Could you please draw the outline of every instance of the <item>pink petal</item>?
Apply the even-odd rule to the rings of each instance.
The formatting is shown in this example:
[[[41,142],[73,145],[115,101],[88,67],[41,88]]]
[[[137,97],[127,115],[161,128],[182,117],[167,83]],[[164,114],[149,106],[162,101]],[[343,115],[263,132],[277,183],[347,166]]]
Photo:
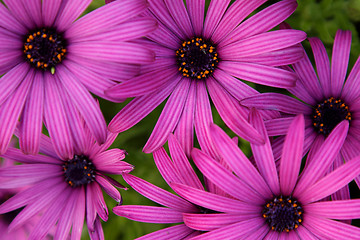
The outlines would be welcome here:
[[[299,115],[295,117],[290,126],[287,135],[286,134],[280,165],[280,172],[279,176],[280,182],[281,193],[287,196],[291,195],[297,181],[301,165],[301,162],[303,154],[304,132],[304,120],[303,115]]]
[[[263,85],[281,88],[290,88],[294,86],[296,81],[297,77],[294,73],[281,69],[258,64],[241,62],[234,62],[224,61],[219,63],[218,67],[223,70],[236,77],[244,80]]]
[[[350,52],[351,44],[351,31],[346,31],[338,30],[336,34],[334,42],[333,49],[331,68],[331,92],[333,96],[339,96],[341,93],[343,85],[346,75],[347,71]]]
[[[273,136],[286,135],[290,125],[292,122],[294,118],[295,117],[280,117],[282,118],[273,119],[265,121],[264,123],[267,130],[267,134],[270,136]]]
[[[334,219],[356,219],[360,218],[360,208],[360,200],[358,199],[355,199],[351,200],[347,200],[327,201],[317,202],[309,204],[305,206],[304,207],[304,211],[308,214],[318,217]]]
[[[251,37],[243,39],[228,45],[221,47],[217,50],[222,60],[226,60],[233,61],[246,58],[248,56],[252,56],[274,51],[290,47],[306,39],[306,34],[302,31],[290,29],[286,30],[281,30],[269,32],[261,33]]]
[[[59,92],[59,86],[58,79],[54,77],[49,73],[45,73],[44,76],[45,98],[44,99],[44,113],[45,123],[48,130],[54,146],[56,153],[63,159],[72,159],[73,153],[73,147],[71,135],[70,128],[67,117],[65,113],[64,105],[62,101],[62,97]]]
[[[79,191],[78,198],[75,203],[76,207],[74,210],[74,215],[72,221],[73,221],[73,225],[71,233],[71,240],[75,240],[80,238],[82,232],[85,214],[85,190],[84,188],[80,188]]]
[[[136,239],[139,240],[156,240],[160,239],[175,240],[184,239],[191,234],[191,233],[195,231],[188,227],[184,224],[181,224],[165,228],[151,233],[138,238]]]
[[[9,30],[10,32],[14,32],[18,34],[23,35],[27,30],[25,26],[13,16],[13,14],[5,5],[1,4],[0,7],[0,26],[5,29]]]
[[[148,206],[128,205],[123,205],[119,206],[113,207],[113,211],[116,215],[125,217],[132,220],[136,221],[154,223],[178,223],[183,222],[182,216],[181,212],[172,209],[161,207]]]
[[[173,132],[179,120],[185,104],[189,90],[190,86],[190,81],[187,79],[183,79],[179,84],[173,91],[164,107],[155,127],[143,149],[144,153],[148,153],[152,152],[163,145],[167,140],[169,133]]]
[[[304,204],[317,201],[323,198],[328,196],[343,187],[351,181],[360,174],[360,156],[355,158],[354,158],[327,175],[319,180],[314,184],[308,187],[302,192],[296,191],[293,196],[298,196],[299,201],[300,201]]]
[[[229,194],[233,197],[240,200],[245,202],[252,203],[262,204],[264,201],[262,197],[256,190],[249,186],[246,182],[244,183],[241,179],[237,177],[231,172],[225,168],[217,162],[204,153],[199,150],[194,148],[192,152],[192,157],[196,165],[203,174],[213,183],[224,191]],[[233,186],[238,186],[234,189]]]
[[[174,135],[170,134],[168,141],[168,143],[170,154],[173,160],[174,166],[181,174],[184,180],[184,184],[188,185],[188,186],[200,189],[203,189],[203,186],[196,174],[189,161],[183,150]]]
[[[21,136],[19,140],[20,148],[27,154],[34,154],[38,153],[40,145],[40,136],[42,131],[43,119],[44,92],[43,75],[36,71],[33,83],[30,90],[27,101],[25,103],[23,114],[22,116],[23,118],[21,126]]]
[[[210,38],[218,25],[225,12],[228,7],[230,0],[213,0],[215,1],[210,1],[210,3],[207,12],[204,24],[203,34],[204,38]]]
[[[359,56],[351,71],[343,87],[342,96],[344,98],[345,102],[348,102],[349,103],[359,99],[359,93],[360,91],[358,81],[360,74],[360,58]]]
[[[108,127],[109,131],[114,132],[121,132],[127,130],[133,126],[141,120],[154,109],[170,95],[177,83],[180,81],[181,77],[175,79],[161,90],[158,92],[150,94],[135,98],[122,109],[110,122]]]
[[[239,40],[243,38],[248,37],[271,30],[275,26],[282,22],[290,16],[295,10],[297,6],[296,0],[284,0],[286,1],[281,1],[271,5],[268,7],[252,16],[243,22],[228,35],[224,40],[219,43],[219,46],[227,45],[228,44]]]
[[[360,233],[360,228],[351,225],[336,221],[318,217],[315,217],[308,215],[304,219],[303,225],[311,232],[317,235],[322,239],[349,239],[347,240],[355,239],[359,239]]]
[[[188,186],[183,184],[174,183],[170,185],[178,194],[187,200],[199,206],[216,211],[220,212],[231,213],[240,213],[245,215],[254,213],[256,214],[261,211],[261,206],[251,205],[247,203],[244,203],[235,199],[222,196],[209,192],[199,189]]]
[[[309,41],[313,52],[316,65],[317,74],[325,96],[329,96],[331,95],[331,91],[330,72],[330,63],[328,55],[326,51],[326,49],[320,39],[316,38],[308,38]]]
[[[124,174],[123,176],[125,181],[136,191],[147,198],[159,204],[170,208],[180,212],[196,212],[197,208],[192,204],[177,196],[154,185],[144,180],[129,174]]]
[[[217,143],[218,149],[221,155],[226,162],[238,177],[244,182],[248,184],[265,198],[272,194],[270,189],[264,179],[259,173],[258,171],[245,155],[239,148],[225,132],[215,125],[211,125],[211,132],[213,141]]]
[[[241,104],[246,106],[250,108],[263,109],[280,111],[281,112],[291,114],[303,114],[308,115],[312,113],[312,108],[296,99],[292,97],[278,93],[272,93],[268,93],[257,94],[241,100]]]
[[[74,0],[70,1],[67,1],[65,6],[63,6],[60,12],[59,12],[54,24],[59,32],[63,32],[70,27],[73,22],[83,13],[91,2],[91,0]]]
[[[306,165],[299,179],[293,195],[296,195],[302,192],[318,180],[323,177],[325,173],[328,169],[333,161],[334,161],[335,157],[339,152],[345,140],[349,126],[348,121],[343,121],[335,128],[333,130],[322,145],[312,158],[311,162]]]
[[[106,123],[99,106],[95,100],[91,95],[85,88],[78,80],[75,76],[70,73],[67,68],[62,68],[58,70],[59,81],[67,92],[72,101],[72,102],[83,117],[88,127],[93,135],[99,144],[104,143],[106,139]]]
[[[191,150],[193,146],[194,140],[194,117],[196,102],[196,81],[192,81],[187,98],[185,104],[184,108],[187,111],[183,111],[177,126],[174,134],[188,157],[190,156]]]
[[[14,17],[20,22],[21,22],[24,27],[25,25],[27,29],[33,29],[35,24],[32,20],[31,22],[31,18],[28,13],[27,8],[27,1],[23,0],[5,0],[3,1],[5,5],[9,10],[9,11],[12,15]]]
[[[254,127],[261,135],[264,140],[265,138],[265,144],[256,144],[250,143],[253,153],[255,161],[260,173],[264,179],[267,183],[273,194],[278,195],[280,192],[279,178],[277,172],[274,158],[268,135],[267,135],[263,120],[258,112],[254,109],[252,109],[249,116],[250,122]]]
[[[170,15],[173,19],[177,26],[177,28],[184,32],[184,33],[188,39],[189,38],[193,37],[194,32],[191,24],[190,19],[185,7],[184,2],[185,1],[179,0],[174,0],[168,1],[170,0],[165,0],[165,3]]]
[[[205,0],[194,0],[196,1],[191,0],[187,0],[186,3],[187,10],[191,21],[192,27],[193,27],[195,36],[200,36],[202,33],[203,26],[204,20]]]
[[[250,123],[248,123],[246,119],[248,114],[248,110],[241,106],[237,100],[236,100],[226,91],[211,77],[207,80],[208,90],[210,95],[213,102],[221,117],[227,126],[235,133],[246,140],[250,142],[259,144],[263,143],[264,139],[262,137]]]
[[[96,179],[96,181],[108,195],[116,201],[119,202],[121,202],[121,196],[118,190],[114,187],[106,180],[100,176],[97,176]]]
[[[34,71],[30,71],[21,84],[17,88],[14,92],[12,96],[7,99],[0,107],[0,121],[2,125],[0,129],[0,154],[4,153],[7,149],[13,134],[20,115],[22,111],[24,104],[34,77]]]
[[[53,25],[54,21],[58,15],[58,12],[62,1],[54,0],[43,0],[42,3],[42,21],[43,21],[45,26],[49,26],[48,27]]]
[[[216,43],[220,42],[221,40],[237,26],[250,14],[258,7],[263,4],[267,0],[258,0],[254,1],[250,1],[252,2],[244,1],[237,1],[230,5],[223,17],[216,28],[212,36],[212,40]]]

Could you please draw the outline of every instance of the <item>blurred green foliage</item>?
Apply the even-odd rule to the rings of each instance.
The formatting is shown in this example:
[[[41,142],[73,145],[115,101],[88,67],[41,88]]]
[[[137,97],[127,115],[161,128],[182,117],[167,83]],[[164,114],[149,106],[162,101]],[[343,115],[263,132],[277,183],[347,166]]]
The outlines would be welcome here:
[[[296,11],[287,21],[293,28],[305,31],[309,37],[318,37],[324,42],[330,57],[335,34],[338,29],[348,30],[352,30],[352,45],[349,68],[350,71],[358,56],[360,51],[359,35],[360,27],[360,0],[301,0]],[[125,160],[135,166],[135,170],[131,174],[142,178],[162,188],[172,191],[162,178],[157,170],[151,155],[143,153],[142,149],[148,138],[160,114],[164,104],[163,104],[154,111],[139,123],[131,129],[119,134],[119,135],[112,147],[124,149],[129,153]],[[103,223],[105,238],[110,240],[117,239],[129,240],[163,228],[169,226],[159,224],[141,223],[129,220],[125,218],[114,215],[111,210],[116,204],[112,199],[106,196],[106,201],[108,205],[110,214],[108,222]],[[127,191],[121,190],[124,205],[157,205],[130,188]],[[112,118],[129,100],[122,104],[113,103],[100,99],[101,108],[108,123]],[[100,7],[104,4],[104,0],[94,0],[87,10],[88,12]],[[249,144],[240,138],[240,145],[244,152],[249,156],[250,152]],[[214,121],[223,128],[227,129],[214,109]],[[261,7],[261,9],[278,1],[274,0],[270,0]],[[120,182],[126,186],[128,185],[118,176],[113,176]],[[229,135],[236,136],[228,130],[226,130]],[[87,233],[84,233],[84,239],[88,239]],[[306,49],[309,50],[309,46],[305,42]],[[309,57],[313,54],[308,50]],[[207,7],[210,1],[207,0]]]

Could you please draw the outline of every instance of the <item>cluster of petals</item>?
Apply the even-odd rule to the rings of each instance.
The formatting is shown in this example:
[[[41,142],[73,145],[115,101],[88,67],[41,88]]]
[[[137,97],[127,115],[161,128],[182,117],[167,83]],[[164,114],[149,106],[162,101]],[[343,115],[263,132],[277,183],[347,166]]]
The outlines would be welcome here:
[[[308,156],[304,169],[300,174],[304,141],[304,116],[298,115],[292,122],[285,138],[284,147],[281,153],[279,169],[277,169],[269,140],[263,145],[251,144],[255,164],[248,159],[231,139],[218,127],[214,125],[211,129],[213,139],[216,144],[221,155],[232,171],[231,171],[202,151],[197,149],[193,150],[191,155],[196,165],[207,179],[212,182],[229,195],[229,197],[224,197],[182,184],[174,183],[171,186],[180,196],[200,206],[210,209],[216,210],[219,204],[225,208],[222,213],[205,214],[189,213],[183,214],[185,224],[192,229],[207,232],[191,239],[359,239],[360,233],[360,228],[351,225],[337,220],[346,220],[359,218],[359,199],[347,200],[328,201],[327,197],[354,179],[360,172],[360,160],[357,156],[324,177],[325,173],[333,162],[345,139],[348,128],[348,122],[344,121],[338,125],[325,141],[319,151]],[[266,222],[262,215],[262,211],[268,201],[272,200],[275,196],[292,196],[302,205],[303,213],[303,220],[296,228],[288,232],[280,232],[272,230]],[[263,121],[259,114],[253,111],[250,117],[250,121],[263,136],[268,139]]]
[[[88,0],[73,0],[69,1],[61,0],[4,0],[0,5],[0,73],[1,77],[0,94],[0,121],[2,125],[0,132],[0,153],[5,153],[20,118],[20,147],[25,153],[36,154],[39,150],[43,121],[48,130],[57,152],[65,153],[64,157],[68,157],[72,147],[71,129],[72,117],[67,105],[74,105],[84,118],[89,129],[99,143],[105,142],[107,133],[107,125],[97,102],[90,93],[112,100],[104,95],[104,90],[112,86],[116,83],[132,77],[138,72],[138,64],[153,61],[154,56],[151,50],[143,48],[136,40],[156,27],[156,23],[148,18],[142,18],[138,16],[147,8],[146,0],[127,0],[114,2],[98,9],[80,18],[79,17],[92,1]],[[33,39],[32,32],[49,31],[56,31],[66,42],[66,56],[50,71],[32,66],[30,60],[33,61],[31,54],[23,55],[27,48],[25,40]],[[43,37],[55,41],[48,36],[43,33]],[[35,49],[34,45],[28,48]]]
[[[294,72],[298,75],[298,80],[295,87],[286,89],[298,99],[278,93],[265,93],[252,96],[241,101],[241,104],[259,109],[270,109],[282,112],[282,117],[265,121],[265,123],[269,136],[277,136],[286,134],[287,129],[294,117],[298,114],[303,114],[305,118],[305,132],[304,155],[310,150],[316,152],[320,148],[326,137],[315,129],[313,125],[314,109],[318,103],[330,98],[339,99],[347,106],[351,115],[351,119],[348,133],[344,144],[332,167],[335,168],[343,163],[360,154],[359,148],[360,140],[359,136],[360,126],[359,122],[360,112],[360,91],[359,87],[360,65],[360,56],[357,60],[354,66],[347,77],[347,74],[351,43],[351,31],[338,30],[335,37],[332,54],[332,60],[331,64],[325,48],[320,39],[313,37],[308,39],[312,49],[316,65],[316,72],[314,69],[309,58],[304,49],[304,58],[300,61],[292,65]],[[284,140],[284,135],[273,141],[273,147],[277,149],[281,148]],[[355,179],[356,183],[360,186],[360,178],[358,175]],[[336,116],[331,116],[335,122]],[[277,154],[275,158],[281,157]],[[346,193],[343,193],[344,198]]]
[[[0,215],[24,207],[16,216],[9,226],[7,231],[14,232],[32,217],[40,213],[42,214],[40,219],[33,227],[28,239],[43,239],[50,231],[54,231],[54,239],[66,239],[71,229],[71,239],[80,239],[85,218],[91,239],[104,239],[100,218],[106,222],[108,218],[108,210],[103,196],[102,189],[111,197],[120,203],[121,195],[115,187],[125,188],[106,174],[120,174],[130,172],[134,166],[122,161],[127,153],[123,150],[117,149],[106,150],[116,138],[117,134],[109,133],[105,144],[99,145],[92,136],[90,132],[81,121],[72,121],[78,123],[75,133],[77,141],[73,146],[71,153],[73,157],[67,158],[58,155],[49,137],[41,134],[40,155],[25,155],[21,150],[11,147],[1,157],[23,163],[19,165],[15,165],[0,169],[1,184],[0,189],[13,189],[26,187],[0,205]],[[92,182],[74,187],[65,181],[65,172],[64,165],[74,157],[84,155],[94,167],[94,178]],[[56,223],[56,231],[52,230]]]
[[[247,121],[249,110],[239,104],[239,100],[258,92],[239,79],[274,87],[285,88],[295,86],[296,75],[292,72],[277,67],[299,61],[303,55],[302,49],[297,44],[306,38],[306,34],[301,30],[286,29],[268,32],[291,15],[297,6],[296,0],[284,0],[270,6],[248,18],[251,13],[263,4],[266,0],[245,1],[241,0],[236,1],[231,4],[229,0],[223,1],[211,1],[205,17],[205,0],[189,0],[185,3],[181,0],[150,0],[149,5],[149,10],[144,14],[157,20],[158,28],[152,33],[147,35],[142,44],[155,51],[155,62],[148,64],[144,64],[141,68],[141,74],[130,80],[121,83],[104,91],[108,96],[117,99],[135,97],[113,119],[109,125],[109,130],[113,132],[122,132],[132,127],[168,98],[154,129],[143,150],[147,153],[153,152],[165,143],[169,134],[173,132],[189,157],[194,140],[194,128],[201,148],[213,155],[216,153],[210,140],[208,127],[213,121],[209,95],[222,119],[231,130],[246,140],[259,143],[264,142],[260,135]],[[185,76],[180,71],[177,62],[176,52],[183,43],[196,37],[202,38],[214,45],[218,54],[219,62],[212,74],[201,79],[195,79]],[[263,111],[264,118],[272,118],[278,115],[272,111]]]

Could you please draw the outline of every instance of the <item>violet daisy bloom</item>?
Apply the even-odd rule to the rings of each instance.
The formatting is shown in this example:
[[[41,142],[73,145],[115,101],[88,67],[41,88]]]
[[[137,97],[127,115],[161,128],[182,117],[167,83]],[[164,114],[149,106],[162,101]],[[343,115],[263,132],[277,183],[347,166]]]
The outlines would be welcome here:
[[[113,186],[125,188],[106,174],[120,174],[130,172],[134,166],[122,161],[125,156],[125,151],[118,149],[106,150],[116,138],[115,134],[109,133],[106,142],[101,146],[96,143],[89,130],[78,124],[73,132],[76,136],[77,142],[73,146],[74,155],[70,158],[64,158],[58,155],[48,136],[41,135],[40,152],[44,155],[25,155],[19,149],[11,148],[2,156],[18,161],[24,164],[5,168],[0,170],[0,176],[3,180],[0,185],[0,189],[9,189],[26,186],[30,186],[0,205],[0,215],[24,207],[9,225],[9,231],[15,231],[32,217],[40,212],[43,213],[40,219],[30,234],[29,239],[43,239],[50,229],[57,223],[54,239],[64,239],[68,236],[71,228],[71,239],[80,239],[85,218],[91,239],[104,239],[100,219],[107,222],[108,216],[108,210],[102,194],[102,189],[117,202],[121,202],[120,192]],[[73,122],[78,122],[74,117]]]
[[[267,32],[289,17],[297,6],[296,0],[286,0],[276,3],[252,16],[247,18],[254,10],[263,4],[267,0],[238,0],[229,5],[230,0],[211,1],[205,17],[205,0],[187,0],[185,5],[183,0],[150,0],[147,16],[152,17],[158,21],[159,28],[144,40],[143,44],[155,51],[156,59],[154,63],[142,66],[142,74],[128,81],[118,84],[105,92],[111,97],[120,99],[131,97],[136,97],[120,111],[109,124],[109,131],[122,132],[132,127],[169,97],[153,131],[143,150],[147,153],[154,151],[166,142],[169,133],[174,132],[188,156],[193,146],[194,126],[201,148],[213,155],[215,154],[209,135],[209,127],[212,120],[211,106],[208,94],[226,125],[239,136],[253,142],[262,143],[263,139],[248,122],[248,110],[239,104],[240,99],[258,93],[239,79],[270,86],[284,88],[295,86],[296,74],[276,67],[296,62],[302,58],[302,51],[296,44],[307,38],[304,32],[296,30],[283,30]],[[274,117],[274,112],[263,112],[267,118]]]
[[[214,125],[211,129],[213,139],[225,161],[231,168],[233,172],[226,169],[208,155],[197,149],[192,150],[193,160],[203,174],[216,185],[231,196],[225,197],[210,193],[182,184],[172,184],[172,188],[181,196],[190,201],[205,208],[213,209],[220,204],[225,207],[224,214],[202,214],[184,213],[184,224],[194,229],[208,232],[192,239],[360,239],[360,228],[336,220],[360,218],[360,199],[351,200],[323,201],[323,199],[347,184],[356,176],[360,174],[360,155],[323,177],[338,153],[346,137],[348,122],[344,121],[337,126],[324,142],[319,150],[306,165],[300,174],[304,141],[304,117],[300,114],[292,122],[287,133],[281,158],[279,172],[277,171],[269,139],[262,145],[251,144],[257,168],[253,164],[220,128]],[[259,132],[265,137],[267,136],[263,120],[257,112],[253,111],[250,115],[250,121]]]
[[[360,58],[358,58],[353,68],[345,81],[347,72],[351,43],[351,31],[346,31],[338,30],[336,34],[333,47],[332,60],[331,65],[324,44],[317,38],[309,38],[316,64],[316,73],[307,55],[300,62],[293,64],[294,72],[300,77],[295,87],[287,90],[299,99],[277,93],[266,93],[253,96],[240,102],[249,107],[254,107],[260,109],[268,109],[277,110],[284,114],[282,118],[266,121],[266,127],[270,136],[276,136],[285,134],[289,125],[296,114],[303,114],[305,118],[305,131],[304,154],[310,149],[315,153],[321,146],[321,144],[338,123],[344,120],[348,121],[350,125],[347,137],[338,157],[334,163],[335,168],[343,163],[344,159],[347,161],[360,154],[360,137],[359,139],[360,127]],[[275,140],[274,145],[276,158],[278,158],[282,144],[285,138],[281,136]],[[360,187],[360,177],[355,177],[356,182]]]
[[[176,225],[143,236],[137,239],[171,239],[175,240],[182,239],[187,239],[201,234],[201,232],[192,229],[183,224],[183,213],[196,213],[221,212],[225,207],[220,204],[213,211],[199,206],[176,195],[166,191],[144,180],[128,174],[123,174],[125,181],[135,190],[147,198],[163,206],[164,207],[157,206],[123,205],[114,207],[113,212],[116,214],[136,221],[154,223],[180,223]],[[160,172],[164,179],[169,185],[173,182],[182,183],[195,189],[205,190],[189,162],[182,148],[174,136],[170,135],[168,143],[170,152],[172,159],[168,156],[164,148],[160,148],[153,153],[155,162]],[[217,194],[225,193],[218,188]],[[216,188],[212,188],[211,191],[216,192]]]
[[[0,153],[5,153],[20,116],[20,147],[26,153],[34,154],[38,152],[43,121],[48,129],[56,151],[63,154],[63,159],[72,156],[72,141],[70,132],[72,117],[69,113],[63,99],[70,99],[84,118],[87,126],[98,142],[102,143],[106,141],[107,128],[105,120],[97,103],[90,93],[109,99],[104,94],[104,90],[118,82],[134,76],[138,70],[137,64],[151,62],[154,57],[152,52],[132,41],[153,30],[157,24],[152,20],[147,18],[135,18],[147,8],[146,0],[125,0],[112,3],[98,9],[78,19],[81,14],[93,0],[5,0],[0,5],[0,75],[4,75],[0,78],[0,121],[2,125],[0,132]]]

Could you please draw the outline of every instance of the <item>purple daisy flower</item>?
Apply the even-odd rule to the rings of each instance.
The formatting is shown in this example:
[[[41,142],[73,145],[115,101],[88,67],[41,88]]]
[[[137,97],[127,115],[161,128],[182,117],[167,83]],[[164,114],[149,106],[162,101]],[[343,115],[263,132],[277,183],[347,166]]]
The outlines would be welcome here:
[[[347,72],[351,43],[351,31],[346,31],[338,30],[336,34],[333,47],[332,60],[331,65],[324,44],[317,38],[309,38],[316,64],[316,73],[307,55],[300,62],[293,64],[294,72],[300,77],[295,87],[287,90],[299,99],[277,93],[266,93],[253,96],[240,102],[249,107],[255,107],[259,109],[270,109],[280,111],[284,115],[280,118],[266,121],[266,127],[270,136],[285,135],[289,125],[296,114],[303,114],[305,118],[305,131],[304,154],[310,149],[314,152],[318,151],[322,143],[333,129],[338,124],[343,120],[349,121],[349,130],[344,144],[340,152],[334,163],[334,168],[342,164],[344,160],[347,161],[360,154],[359,148],[360,144],[360,140],[359,136],[360,130],[360,86],[359,82],[360,68],[360,58],[358,58],[353,68],[345,81]],[[280,152],[285,136],[281,136],[273,142],[275,158],[280,157]],[[356,177],[355,180],[360,187],[360,177]],[[347,190],[341,195],[344,196],[348,195]]]
[[[155,206],[123,205],[114,207],[113,212],[116,214],[136,221],[154,223],[179,223],[178,225],[172,226],[143,236],[137,239],[189,239],[202,233],[190,228],[183,224],[183,213],[205,213],[219,211],[223,211],[224,207],[220,204],[213,210],[207,209],[199,206],[176,195],[166,191],[144,180],[129,174],[123,174],[124,179],[131,187],[142,195],[164,207]],[[204,190],[203,186],[189,162],[182,148],[174,136],[171,134],[168,141],[170,154],[172,159],[169,157],[164,148],[160,148],[153,153],[155,163],[164,179],[169,185],[173,182],[183,183],[195,189]],[[222,195],[227,196],[222,190],[215,187],[209,187],[207,184],[206,188],[210,191]]]
[[[86,124],[98,142],[102,143],[106,141],[107,128],[106,123],[97,102],[90,93],[109,99],[104,94],[104,90],[118,82],[134,76],[138,71],[136,64],[151,62],[154,57],[152,52],[144,48],[139,44],[132,41],[151,31],[157,26],[152,19],[136,17],[147,8],[146,0],[125,0],[112,3],[98,9],[78,19],[81,14],[91,2],[91,0],[73,0],[69,1],[61,0],[5,0],[0,5],[0,73],[1,77],[0,98],[0,121],[2,125],[0,132],[0,153],[5,153],[20,117],[20,147],[27,154],[34,154],[38,152],[42,126],[44,122],[54,143],[55,151],[64,154],[63,159],[71,156],[72,141],[70,132],[71,116],[63,99],[69,99],[71,104],[75,106],[84,118]]]
[[[226,163],[230,166],[233,172],[226,169],[208,155],[197,149],[192,150],[192,156],[196,165],[205,176],[216,185],[231,196],[225,197],[210,193],[182,184],[172,184],[172,188],[181,196],[188,200],[206,208],[213,209],[220,204],[225,207],[224,214],[201,214],[187,213],[183,214],[185,224],[194,229],[208,232],[192,239],[359,239],[360,233],[360,228],[335,220],[336,219],[352,219],[360,217],[360,200],[323,201],[323,199],[347,184],[356,176],[360,174],[360,156],[356,157],[324,177],[324,175],[338,153],[345,139],[348,128],[348,122],[344,121],[337,126],[324,142],[318,152],[308,159],[305,167],[299,176],[301,166],[304,141],[304,117],[300,114],[292,122],[286,137],[280,161],[280,168],[278,174],[269,140],[263,145],[251,144],[257,168],[246,157],[242,152],[220,128],[214,125],[211,129],[213,138]],[[263,120],[255,110],[250,113],[250,123],[268,140]],[[241,215],[243,219],[238,220]]]
[[[70,158],[64,158],[55,151],[53,145],[48,137],[41,135],[40,150],[41,155],[25,155],[19,149],[11,148],[2,156],[24,164],[5,168],[0,170],[1,183],[0,189],[10,189],[29,186],[9,199],[0,206],[0,215],[24,207],[9,225],[9,231],[15,231],[20,226],[25,223],[33,216],[41,212],[42,216],[30,234],[29,239],[42,239],[57,222],[57,227],[54,235],[54,239],[64,239],[68,236],[71,228],[71,239],[80,239],[85,217],[91,239],[104,239],[100,218],[106,222],[108,218],[108,211],[101,189],[118,202],[122,202],[120,192],[113,186],[124,188],[121,184],[105,174],[120,174],[132,171],[133,166],[120,160],[125,158],[125,151],[118,149],[105,150],[113,143],[117,135],[109,133],[106,141],[102,146],[98,145],[88,129],[83,127],[84,123],[76,120],[76,114],[72,114],[73,118],[73,124],[77,123],[73,132],[76,136],[77,142],[73,146],[74,155]]]
[[[221,1],[211,1],[205,18],[205,0],[186,0],[186,7],[183,0],[150,0],[147,15],[157,20],[159,28],[148,36],[142,43],[155,51],[156,58],[154,63],[144,65],[139,76],[110,88],[106,92],[111,98],[121,98],[136,97],[120,111],[109,124],[109,131],[122,132],[132,127],[147,115],[168,97],[169,97],[153,131],[143,150],[147,153],[154,151],[166,142],[169,133],[174,132],[188,156],[193,146],[194,128],[201,148],[213,155],[215,151],[209,137],[209,125],[213,120],[208,92],[216,108],[226,125],[239,136],[253,142],[263,143],[263,139],[247,121],[249,111],[238,103],[240,99],[258,93],[239,79],[270,86],[283,88],[295,86],[296,74],[276,67],[296,62],[302,58],[302,51],[296,44],[307,38],[304,32],[296,30],[283,30],[267,32],[289,17],[297,6],[296,0],[284,0],[269,7],[248,18],[250,14],[267,0],[244,1],[239,0],[229,5],[231,0]],[[275,113],[263,111],[265,117],[273,117]]]

